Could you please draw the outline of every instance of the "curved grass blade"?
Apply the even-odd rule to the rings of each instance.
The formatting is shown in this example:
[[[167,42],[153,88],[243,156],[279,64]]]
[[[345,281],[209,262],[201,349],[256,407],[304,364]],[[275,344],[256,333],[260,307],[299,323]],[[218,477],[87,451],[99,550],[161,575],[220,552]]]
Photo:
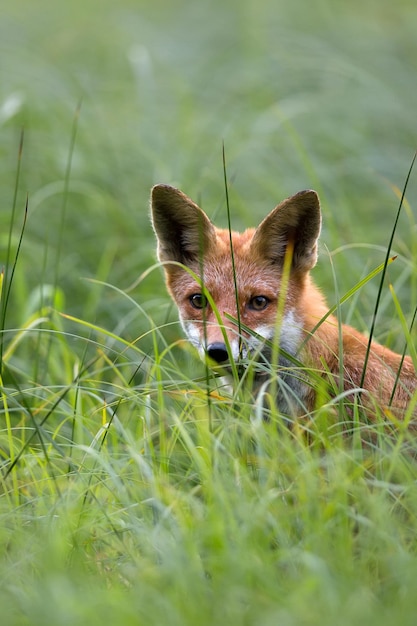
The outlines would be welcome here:
[[[14,273],[17,261],[19,255],[27,218],[28,198],[26,200],[26,205],[23,223],[21,230],[17,249],[9,278],[12,241],[12,236],[15,218],[20,177],[24,138],[24,132],[22,128],[18,151],[17,166],[10,224],[8,238],[5,267],[2,272],[2,283],[0,293],[0,375],[2,374],[3,362],[4,337],[3,332],[6,326],[6,320],[8,304],[13,280]]]
[[[408,328],[399,300],[395,293],[393,286],[389,284],[389,288],[394,301],[395,307],[400,320],[401,324],[406,340],[399,367],[397,372],[395,381],[388,406],[391,406],[393,401],[394,397],[399,381],[403,365],[406,352],[408,346],[414,365],[417,369],[417,352],[412,340],[411,333],[417,314],[417,307],[415,308],[411,322]]]
[[[223,169],[225,190],[226,200],[226,205],[228,225],[229,238],[231,257],[233,279],[237,314],[238,332],[240,338],[241,332],[241,322],[240,315],[239,298],[237,281],[236,274],[234,253],[232,236],[231,221],[229,198],[228,189],[228,184],[226,166],[225,147],[223,141],[222,149],[222,153]],[[239,345],[239,354],[241,350],[241,345]]]
[[[417,152],[415,152],[410,166],[407,175],[404,185],[399,205],[393,227],[391,233],[383,266],[380,283],[377,295],[369,336],[361,378],[360,387],[363,388],[365,379],[368,362],[375,329],[377,316],[379,309],[380,301],[382,296],[383,286],[385,279],[386,272],[390,257],[394,237],[398,223],[410,177],[417,157]]]

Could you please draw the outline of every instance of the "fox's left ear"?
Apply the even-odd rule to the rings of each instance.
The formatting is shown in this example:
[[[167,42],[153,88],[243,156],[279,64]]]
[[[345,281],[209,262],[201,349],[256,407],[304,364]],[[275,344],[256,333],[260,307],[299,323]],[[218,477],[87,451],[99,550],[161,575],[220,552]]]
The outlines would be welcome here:
[[[292,269],[301,272],[308,272],[317,262],[317,243],[321,228],[321,215],[319,199],[317,193],[311,190],[306,190],[298,193],[282,202],[264,219],[256,230],[250,247],[259,255],[266,258],[272,262],[282,265],[288,246],[292,246]]]

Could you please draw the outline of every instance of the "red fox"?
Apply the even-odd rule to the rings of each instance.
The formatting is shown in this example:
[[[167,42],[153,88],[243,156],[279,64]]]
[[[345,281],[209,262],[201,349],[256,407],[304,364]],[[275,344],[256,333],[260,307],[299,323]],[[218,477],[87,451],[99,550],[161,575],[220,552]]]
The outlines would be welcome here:
[[[373,341],[366,360],[368,339],[352,327],[343,324],[341,334],[337,319],[331,315],[326,316],[328,308],[322,295],[311,279],[310,270],[316,265],[318,242],[321,226],[321,213],[318,195],[312,190],[302,191],[282,201],[258,226],[239,233],[215,227],[200,207],[178,189],[162,184],[153,187],[151,195],[152,222],[158,244],[158,260],[164,264],[167,288],[178,308],[181,323],[187,337],[203,357],[207,355],[212,362],[230,372],[230,359],[236,363],[238,369],[254,355],[258,363],[253,379],[255,394],[267,380],[275,379],[277,409],[283,414],[295,418],[309,413],[316,408],[318,388],[326,386],[333,397],[342,392],[351,403],[357,395],[369,419],[379,410],[403,419],[409,404],[413,415],[416,399],[417,378],[412,359],[408,356],[403,357]]]

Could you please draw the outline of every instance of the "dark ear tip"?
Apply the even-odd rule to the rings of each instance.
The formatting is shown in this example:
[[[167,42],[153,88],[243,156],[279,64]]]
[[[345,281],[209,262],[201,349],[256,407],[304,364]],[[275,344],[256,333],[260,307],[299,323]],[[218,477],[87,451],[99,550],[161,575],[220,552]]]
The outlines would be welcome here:
[[[318,204],[320,203],[318,193],[314,190],[310,189],[306,189],[301,191],[296,194],[295,194],[294,198],[300,198],[310,201],[312,201]]]
[[[178,193],[179,190],[172,186],[165,184],[157,184],[152,187],[151,192],[151,196],[152,200],[162,199],[162,198],[172,194],[173,193]]]

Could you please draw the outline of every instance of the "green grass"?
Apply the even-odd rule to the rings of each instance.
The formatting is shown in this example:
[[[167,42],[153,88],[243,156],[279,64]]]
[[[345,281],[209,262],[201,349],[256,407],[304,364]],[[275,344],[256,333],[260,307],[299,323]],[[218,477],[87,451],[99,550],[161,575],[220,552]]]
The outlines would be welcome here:
[[[228,224],[221,155],[225,143],[232,229],[254,225],[283,198],[303,188],[314,187],[322,198],[324,223],[319,264],[313,274],[342,319],[366,332],[371,328],[377,295],[381,294],[373,336],[395,349],[415,354],[415,329],[408,333],[417,301],[416,172],[412,173],[396,231],[384,284],[368,275],[384,262],[405,180],[416,147],[415,92],[417,10],[414,0],[351,2],[166,1],[98,0],[59,2],[16,0],[4,3],[0,25],[0,263],[4,268],[0,305],[2,365],[0,387],[0,601],[3,624],[165,624],[292,625],[414,624],[417,607],[417,517],[415,437],[399,424],[392,437],[377,422],[370,443],[362,442],[363,425],[350,423],[351,437],[344,435],[337,404],[323,407],[305,428],[289,432],[276,414],[265,424],[243,389],[227,398],[184,341],[158,266],[148,213],[149,189],[156,181],[177,185],[198,201],[217,224]]]

